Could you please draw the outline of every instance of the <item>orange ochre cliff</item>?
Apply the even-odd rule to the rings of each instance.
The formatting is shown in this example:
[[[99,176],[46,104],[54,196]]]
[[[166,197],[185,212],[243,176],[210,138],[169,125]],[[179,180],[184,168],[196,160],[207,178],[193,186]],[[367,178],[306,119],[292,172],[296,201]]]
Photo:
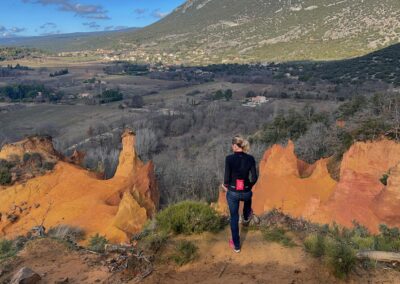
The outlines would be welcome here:
[[[301,217],[317,223],[331,223],[335,222],[346,227],[351,227],[354,221],[366,226],[372,232],[377,232],[379,225],[384,223],[390,226],[400,226],[400,144],[389,140],[383,139],[375,142],[357,142],[344,154],[341,164],[339,181],[335,181],[328,172],[327,165],[329,159],[320,160],[311,165],[299,160],[294,153],[294,145],[290,140],[286,147],[275,145],[266,152],[260,163],[260,169],[259,180],[253,190],[253,209],[256,214],[261,214],[274,208],[296,217]],[[222,211],[226,211],[226,205],[225,194],[221,192],[219,197],[218,208]],[[386,174],[388,175],[387,187],[379,180]]]
[[[41,225],[48,229],[60,225],[76,226],[83,229],[88,236],[98,233],[105,236],[112,242],[126,242],[131,235],[140,231],[148,219],[154,216],[159,203],[159,194],[155,178],[154,167],[151,162],[144,164],[138,157],[135,150],[135,136],[133,131],[127,130],[122,135],[122,150],[119,157],[119,164],[114,177],[108,180],[100,180],[92,173],[68,161],[56,152],[50,140],[33,138],[29,138],[23,141],[4,146],[0,152],[0,159],[23,159],[24,153],[39,153],[44,156],[57,161],[54,169],[41,176],[32,178],[24,182],[5,187],[0,187],[0,237],[13,237],[25,234],[30,231],[33,227]]]

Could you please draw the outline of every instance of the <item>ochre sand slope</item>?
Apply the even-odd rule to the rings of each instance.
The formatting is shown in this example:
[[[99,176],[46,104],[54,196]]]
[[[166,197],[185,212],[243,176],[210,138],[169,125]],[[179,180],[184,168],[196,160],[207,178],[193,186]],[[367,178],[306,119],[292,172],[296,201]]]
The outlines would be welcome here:
[[[87,237],[96,233],[104,235],[113,242],[126,242],[130,235],[139,231],[147,220],[154,215],[158,206],[159,195],[154,174],[154,168],[152,162],[144,165],[137,156],[135,149],[135,137],[133,132],[126,130],[122,136],[123,148],[119,157],[119,164],[115,176],[108,180],[99,180],[87,170],[62,160],[58,161],[53,171],[39,177],[33,178],[22,184],[17,184],[4,188],[0,192],[0,211],[2,215],[0,223],[0,236],[12,237],[25,234],[34,227],[42,224],[47,228],[62,225],[76,226],[85,230]],[[12,154],[23,155],[25,149],[17,150],[21,142],[13,146],[6,146],[0,153],[0,157],[7,158]],[[51,153],[53,148],[48,145],[39,154]],[[18,219],[13,222],[8,219],[11,214]]]
[[[326,203],[322,204],[320,209],[311,216],[311,220],[323,223],[328,223],[335,222],[348,227],[352,226],[353,219],[354,220],[364,225],[371,231],[375,233],[378,232],[379,224],[385,223],[392,226],[400,227],[399,218],[387,217],[381,211],[389,211],[396,216],[400,218],[400,202],[383,198],[384,192],[392,191],[394,189],[387,188],[382,184],[380,180],[384,174],[391,172],[394,167],[400,162],[400,144],[393,141],[385,140],[372,142],[357,142],[345,153],[341,164],[340,179],[334,190],[332,197]]]

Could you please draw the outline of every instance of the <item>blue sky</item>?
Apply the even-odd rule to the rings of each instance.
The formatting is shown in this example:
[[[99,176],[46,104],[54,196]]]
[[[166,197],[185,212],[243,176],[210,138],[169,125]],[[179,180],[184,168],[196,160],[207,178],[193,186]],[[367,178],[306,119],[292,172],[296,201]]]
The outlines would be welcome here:
[[[143,27],[161,19],[175,8],[185,2],[185,0],[1,0],[0,9],[0,37],[27,36],[63,33],[97,31],[121,29],[127,27]]]

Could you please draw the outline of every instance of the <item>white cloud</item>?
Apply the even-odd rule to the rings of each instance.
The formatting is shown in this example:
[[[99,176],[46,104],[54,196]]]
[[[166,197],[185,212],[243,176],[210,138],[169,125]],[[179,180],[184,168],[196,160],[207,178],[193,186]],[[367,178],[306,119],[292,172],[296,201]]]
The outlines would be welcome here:
[[[171,12],[163,12],[159,10],[161,9],[155,9],[151,14],[154,18],[158,18],[159,19],[163,18],[169,14]]]
[[[48,22],[46,23],[41,26],[40,25],[40,29],[53,29],[57,27],[58,26],[54,23],[52,22]]]
[[[108,15],[107,16],[108,11],[104,9],[101,5],[86,5],[78,3],[72,2],[72,0],[21,0],[25,3],[40,4],[44,6],[50,5],[54,5],[58,7],[60,11],[71,12],[75,14],[75,15],[87,18],[97,19],[101,20],[110,19]]]
[[[95,22],[86,22],[84,23],[83,24],[83,25],[88,27],[92,29],[99,29],[100,27],[100,25]]]
[[[0,26],[0,37],[14,37],[16,36],[20,33],[25,31],[26,29],[27,28],[17,27],[12,27],[8,28],[3,26]]]

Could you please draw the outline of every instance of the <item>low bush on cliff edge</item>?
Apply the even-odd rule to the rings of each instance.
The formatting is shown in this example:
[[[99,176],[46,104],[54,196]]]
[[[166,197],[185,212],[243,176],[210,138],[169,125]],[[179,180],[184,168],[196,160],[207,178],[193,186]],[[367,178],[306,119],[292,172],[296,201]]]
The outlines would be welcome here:
[[[175,248],[175,253],[172,257],[176,264],[180,266],[181,266],[192,261],[196,259],[198,255],[198,248],[193,242],[185,240],[181,240],[183,241],[179,241]]]
[[[0,185],[7,185],[11,183],[12,179],[12,177],[10,171],[8,169],[0,168]]]
[[[376,235],[372,235],[365,227],[353,221],[353,229],[342,228],[335,224],[329,227],[321,227],[318,232],[307,235],[304,240],[304,246],[306,251],[310,253],[315,257],[323,258],[332,269],[335,275],[340,278],[345,277],[354,267],[356,263],[356,252],[362,250],[370,250],[394,252],[400,252],[400,232],[399,228],[389,228],[385,225],[380,225],[380,233]]]
[[[261,231],[265,240],[273,242],[281,243],[283,245],[288,247],[292,247],[296,245],[292,239],[288,236],[286,230],[280,227],[276,227],[275,226],[267,228],[262,228]]]
[[[205,203],[190,201],[185,201],[170,206],[159,213],[156,218],[158,228],[163,231],[178,234],[186,234],[201,233],[207,231],[212,232],[216,232],[223,228],[223,224],[222,219],[215,210]]]
[[[324,255],[325,251],[325,246],[324,237],[320,234],[312,234],[308,236],[307,236],[305,240],[304,241],[304,246],[307,252],[311,253],[314,257],[320,257]]]
[[[10,169],[11,169],[13,165],[7,161],[5,160],[0,159],[0,185],[7,185],[11,183],[12,179],[12,177]]]
[[[100,235],[97,232],[97,234],[90,237],[89,242],[89,249],[90,249],[96,252],[102,253],[105,251],[105,247],[108,242],[108,241],[105,237]]]
[[[366,227],[360,224],[356,221],[353,221],[353,227],[349,228],[343,227],[335,223],[331,225],[325,224],[326,225],[315,224],[301,218],[295,218],[275,209],[260,216],[260,225],[251,229],[259,229],[266,239],[272,241],[276,241],[282,243],[286,236],[291,236],[296,239],[296,243],[302,242],[306,251],[328,266],[337,277],[341,278],[345,278],[358,264],[367,269],[370,262],[357,259],[357,252],[365,250],[368,251],[383,251],[400,253],[400,228],[390,228],[386,225],[382,224],[379,228],[379,234],[371,234]]]
[[[0,239],[0,261],[13,256],[16,254],[17,250],[15,246],[14,245],[13,241],[9,240],[2,239],[1,241]]]
[[[304,242],[304,246],[307,252],[311,253],[315,257],[320,257],[324,258],[325,262],[330,266],[335,276],[340,278],[344,278],[347,274],[351,272],[354,267],[356,263],[355,249],[348,243],[344,240],[340,240],[332,238],[328,236],[323,236],[321,233],[308,235]]]
[[[326,242],[325,247],[327,259],[329,264],[333,270],[336,277],[343,278],[346,276],[352,271],[355,266],[356,262],[356,257],[355,250],[351,246],[351,245],[344,241],[331,240]]]
[[[153,254],[156,254],[166,243],[168,239],[168,236],[166,232],[154,232],[143,238],[139,244],[142,249]]]
[[[387,186],[388,178],[389,178],[389,174],[385,173],[380,179],[380,182],[385,186]]]

